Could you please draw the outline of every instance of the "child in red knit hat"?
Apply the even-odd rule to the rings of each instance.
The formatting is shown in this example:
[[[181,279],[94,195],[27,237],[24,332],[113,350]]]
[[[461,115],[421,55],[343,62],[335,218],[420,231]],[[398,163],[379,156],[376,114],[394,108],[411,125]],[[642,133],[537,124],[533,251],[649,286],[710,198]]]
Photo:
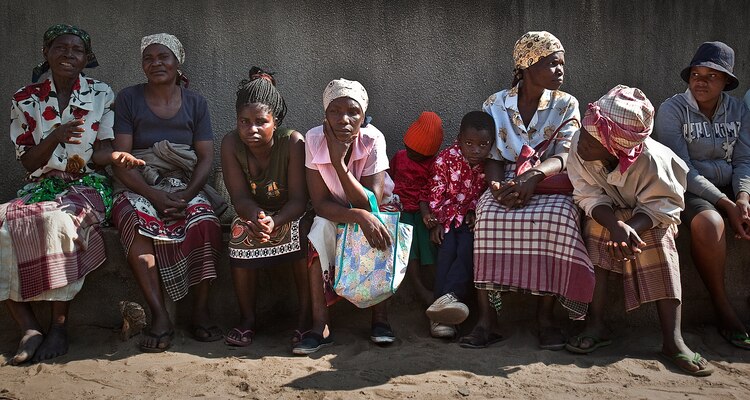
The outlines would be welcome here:
[[[419,299],[426,304],[430,304],[433,300],[433,293],[425,287],[420,272],[420,266],[432,266],[435,261],[436,249],[429,236],[429,229],[435,226],[437,222],[423,219],[420,207],[420,193],[431,181],[430,167],[443,141],[443,133],[442,122],[439,116],[433,112],[425,111],[419,117],[407,130],[404,136],[404,144],[407,149],[398,151],[391,161],[389,174],[395,183],[394,194],[398,195],[403,206],[401,221],[414,227],[410,257],[407,273]]]

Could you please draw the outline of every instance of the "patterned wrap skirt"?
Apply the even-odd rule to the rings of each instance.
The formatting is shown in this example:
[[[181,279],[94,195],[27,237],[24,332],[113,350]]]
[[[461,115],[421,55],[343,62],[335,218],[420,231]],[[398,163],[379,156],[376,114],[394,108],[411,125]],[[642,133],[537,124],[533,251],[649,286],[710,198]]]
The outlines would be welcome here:
[[[271,238],[266,242],[260,242],[250,235],[250,229],[247,223],[239,217],[235,217],[231,226],[230,234],[229,247],[230,266],[234,268],[254,268],[278,265],[306,258],[308,250],[308,236],[314,215],[313,211],[308,211],[298,219],[277,227],[271,233]]]
[[[606,244],[609,240],[610,235],[608,230],[589,217],[584,222],[584,236],[587,249],[593,264],[598,267],[621,274],[623,278],[623,283],[626,311],[634,310],[644,303],[667,299],[681,299],[681,286],[678,254],[675,239],[678,229],[675,224],[665,228],[653,228],[640,235],[646,245],[636,259],[624,262],[615,260],[610,256]],[[619,219],[624,221],[632,217],[632,209],[619,209],[614,212]]]
[[[222,244],[222,234],[220,224],[208,199],[201,193],[188,203],[185,219],[169,222],[162,220],[148,200],[141,196],[129,191],[125,191],[116,196],[113,212],[113,221],[120,233],[120,239],[126,254],[130,254],[130,248],[137,233],[152,239],[159,273],[165,290],[174,301],[182,299],[188,292],[188,288],[206,279],[217,278],[216,265]]]
[[[101,265],[106,259],[105,248],[100,226],[105,220],[105,205],[99,192],[90,186],[72,186],[52,200],[26,204],[28,195],[0,205],[0,301],[9,299],[15,301],[71,301],[80,290],[86,275]]]
[[[510,291],[542,295],[554,295],[568,312],[571,319],[582,319],[586,314],[588,306],[592,299],[595,281],[594,270],[580,233],[580,211],[569,195],[534,195],[526,207],[507,210],[496,201],[488,189],[481,197],[477,206],[474,249],[474,279],[476,288],[490,291],[492,303],[499,309],[501,305],[499,292]],[[506,178],[513,178],[513,169],[506,166]]]

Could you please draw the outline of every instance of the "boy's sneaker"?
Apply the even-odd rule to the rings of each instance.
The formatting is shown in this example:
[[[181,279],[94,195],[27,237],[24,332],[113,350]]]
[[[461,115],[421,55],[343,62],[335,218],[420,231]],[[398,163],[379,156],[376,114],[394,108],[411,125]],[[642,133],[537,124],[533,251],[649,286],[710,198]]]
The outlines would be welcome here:
[[[469,316],[469,310],[467,306],[456,298],[453,293],[446,293],[435,301],[427,308],[426,313],[427,316],[431,321],[449,325],[456,325],[462,323]]]
[[[430,321],[430,333],[433,338],[445,338],[450,339],[454,338],[457,334],[457,330],[455,326],[451,325],[443,324],[436,322]]]

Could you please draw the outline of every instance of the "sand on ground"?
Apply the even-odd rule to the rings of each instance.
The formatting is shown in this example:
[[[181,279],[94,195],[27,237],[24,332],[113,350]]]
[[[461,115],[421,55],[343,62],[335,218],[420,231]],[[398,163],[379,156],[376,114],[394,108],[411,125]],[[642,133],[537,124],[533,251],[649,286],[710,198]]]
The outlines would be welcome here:
[[[290,339],[294,321],[290,318],[275,322],[261,321],[253,345],[244,348],[228,347],[223,342],[201,343],[193,340],[186,329],[178,329],[171,350],[160,354],[144,354],[137,349],[138,336],[122,343],[113,328],[71,324],[69,354],[47,362],[17,367],[5,365],[0,368],[0,399],[118,399],[127,396],[134,399],[212,398],[285,399],[464,399],[497,398],[584,399],[750,399],[750,352],[732,348],[709,325],[684,328],[685,341],[694,349],[707,357],[717,372],[706,378],[687,377],[659,358],[660,334],[657,328],[618,328],[613,333],[614,344],[588,356],[538,349],[535,328],[531,322],[508,324],[501,329],[505,340],[484,350],[464,349],[454,342],[430,338],[426,319],[421,310],[400,306],[391,308],[391,321],[399,340],[389,347],[380,347],[369,342],[369,312],[362,310],[332,311],[335,345],[307,357],[293,356],[290,351]],[[0,333],[0,349],[7,358],[12,355],[19,337],[13,329],[2,329]],[[581,329],[577,324],[567,324],[566,330]]]

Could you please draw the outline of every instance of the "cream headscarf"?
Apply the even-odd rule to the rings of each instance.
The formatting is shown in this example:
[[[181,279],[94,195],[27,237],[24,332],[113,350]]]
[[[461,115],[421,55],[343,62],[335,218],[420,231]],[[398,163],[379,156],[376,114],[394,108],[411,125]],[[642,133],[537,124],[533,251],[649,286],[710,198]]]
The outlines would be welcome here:
[[[334,100],[341,97],[348,97],[358,102],[364,114],[366,112],[369,100],[368,95],[364,87],[357,81],[352,81],[342,78],[331,81],[324,90],[323,95],[323,102],[324,110],[326,110],[329,104]]]
[[[160,33],[143,37],[141,41],[141,54],[145,49],[145,48],[152,44],[160,44],[165,46],[171,50],[181,65],[184,63],[185,57],[185,51],[180,41],[173,35],[166,33]]]

